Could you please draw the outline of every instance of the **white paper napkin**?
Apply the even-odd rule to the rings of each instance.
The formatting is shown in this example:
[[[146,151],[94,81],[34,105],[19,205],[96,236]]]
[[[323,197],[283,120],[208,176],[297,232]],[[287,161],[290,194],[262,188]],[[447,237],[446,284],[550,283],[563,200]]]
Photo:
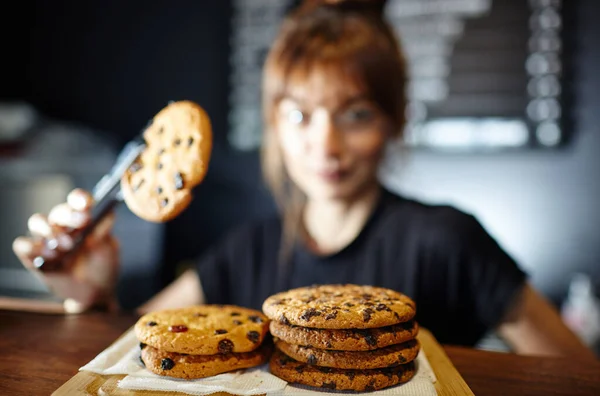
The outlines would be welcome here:
[[[271,396],[340,394],[348,392],[315,390],[311,388],[290,384],[269,373],[268,364],[259,367],[222,374],[208,378],[193,380],[184,380],[161,376],[155,374],[144,368],[139,359],[140,352],[139,343],[133,331],[129,331],[120,339],[79,370],[87,371],[105,375],[126,375],[118,384],[119,388],[134,390],[158,390],[182,392],[192,395],[208,395],[218,392],[225,392],[236,395],[250,395],[265,394]],[[391,395],[418,395],[433,396],[437,395],[434,385],[436,378],[422,350],[416,360],[417,366],[417,371],[414,378],[405,384],[369,393],[376,396]]]

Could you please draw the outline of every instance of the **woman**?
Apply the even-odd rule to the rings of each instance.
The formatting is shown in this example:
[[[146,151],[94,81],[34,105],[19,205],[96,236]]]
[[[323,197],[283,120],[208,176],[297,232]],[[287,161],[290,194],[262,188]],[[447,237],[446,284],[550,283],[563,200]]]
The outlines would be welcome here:
[[[200,303],[228,303],[259,308],[266,297],[280,290],[318,283],[350,283],[378,285],[404,292],[416,300],[420,325],[431,330],[441,342],[473,346],[485,332],[495,329],[518,353],[593,356],[562,323],[555,310],[528,285],[525,275],[473,217],[450,207],[425,205],[393,194],[381,187],[376,174],[387,144],[401,136],[405,120],[405,68],[398,43],[382,16],[383,1],[308,1],[285,20],[280,33],[267,58],[264,71],[263,104],[266,129],[262,155],[264,175],[281,208],[281,217],[237,229],[205,255],[195,270],[186,273],[139,309],[139,312]],[[78,312],[101,302],[112,301],[118,247],[110,232],[111,218],[95,231],[69,271],[44,277],[51,288],[67,299],[67,308]],[[72,242],[62,227],[81,228],[89,219],[90,196],[78,189],[70,194],[66,203],[55,207],[48,216],[33,215],[28,224],[32,234],[56,239],[59,249],[67,249]],[[54,254],[29,238],[17,238],[13,250],[30,269],[32,256]]]

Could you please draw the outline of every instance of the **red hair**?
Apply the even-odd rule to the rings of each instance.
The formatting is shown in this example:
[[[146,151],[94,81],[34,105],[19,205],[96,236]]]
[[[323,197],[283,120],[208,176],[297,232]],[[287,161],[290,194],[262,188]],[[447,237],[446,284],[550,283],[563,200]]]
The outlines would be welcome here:
[[[305,83],[313,73],[324,73],[327,77],[327,87],[322,87],[329,91],[342,92],[350,86],[360,89],[382,112],[393,126],[398,136],[402,134],[405,121],[406,98],[405,93],[406,76],[405,65],[400,46],[393,31],[383,18],[384,0],[357,0],[333,1],[305,0],[302,5],[284,19],[281,29],[266,58],[263,77],[263,116],[265,129],[262,150],[262,165],[264,177],[282,212],[284,231],[284,245],[293,242],[297,233],[304,196],[289,179],[285,170],[277,140],[274,133],[276,109],[280,101],[288,95],[290,87]]]

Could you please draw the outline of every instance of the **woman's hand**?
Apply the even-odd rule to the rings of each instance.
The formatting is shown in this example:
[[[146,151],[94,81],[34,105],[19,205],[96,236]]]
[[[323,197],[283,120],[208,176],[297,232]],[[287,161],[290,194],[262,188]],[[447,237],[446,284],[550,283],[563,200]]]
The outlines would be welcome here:
[[[65,299],[64,306],[67,313],[80,313],[94,306],[104,305],[111,309],[117,309],[114,293],[118,272],[119,255],[118,242],[111,234],[115,213],[111,213],[100,222],[77,250],[62,261],[57,269],[50,271],[41,271],[34,267],[33,260],[39,256],[50,262],[73,248],[75,236],[91,221],[91,209],[93,205],[93,199],[89,193],[80,189],[75,189],[67,196],[67,202],[55,206],[47,216],[37,213],[29,217],[28,226],[31,237],[17,237],[13,243],[13,250],[25,267],[40,277],[54,294]]]

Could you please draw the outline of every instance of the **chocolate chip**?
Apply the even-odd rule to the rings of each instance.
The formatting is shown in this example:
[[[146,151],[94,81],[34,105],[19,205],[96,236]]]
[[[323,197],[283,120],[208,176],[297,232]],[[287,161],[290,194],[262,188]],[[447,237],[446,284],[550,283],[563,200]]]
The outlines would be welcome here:
[[[147,326],[156,326],[157,324],[157,322],[153,321],[149,321],[148,323],[147,321]]]
[[[321,388],[326,389],[336,389],[336,385],[335,381],[330,381],[332,382],[324,382],[321,386]]]
[[[279,358],[279,362],[281,366],[284,366],[291,361],[291,358],[287,357],[289,356],[284,355]]]
[[[400,321],[401,319],[398,313],[396,312],[394,312],[394,315],[397,320]]]
[[[160,203],[162,207],[166,207],[167,206],[169,201],[168,202],[168,198],[163,198],[165,199],[162,199]]]
[[[356,374],[357,373],[353,370],[345,370],[344,374],[352,381],[354,378]]]
[[[163,168],[163,164],[159,162],[157,165],[157,169],[159,169],[159,170]]]
[[[229,315],[233,317],[237,316],[239,316],[242,315],[238,312],[233,312]]]
[[[370,321],[371,317],[371,315],[375,312],[370,308],[366,308],[363,312],[363,318],[364,322],[366,322]]]
[[[377,305],[376,308],[377,311],[391,311],[391,309],[386,305],[382,303],[381,303]]]
[[[242,323],[241,321],[237,320],[233,320],[233,324],[237,325],[241,325]]]
[[[343,304],[347,307],[352,307],[355,305],[349,302],[347,302]]]
[[[407,359],[401,354],[399,355],[398,356],[398,362],[401,364],[403,364],[407,362]]]
[[[287,318],[284,314],[281,314],[279,318],[279,322],[285,325],[291,325],[290,321]]]
[[[325,316],[326,321],[327,320],[331,320],[336,318],[337,316],[337,311],[334,311],[330,313]]]
[[[307,363],[311,365],[316,365],[318,360],[316,356],[314,354],[310,354],[307,359]]]
[[[234,345],[232,341],[228,339],[224,339],[218,342],[218,349],[219,353],[223,354],[232,352],[234,347]]]
[[[365,386],[364,391],[375,391],[375,386],[374,388],[375,380],[372,380]]]
[[[129,167],[129,171],[133,173],[137,172],[138,171],[142,168],[142,166],[139,162],[135,162]]]
[[[227,330],[223,329],[217,329],[216,331],[215,329],[215,334],[217,335],[222,334],[226,334],[227,332]]]
[[[312,317],[321,315],[321,312],[317,310],[314,308],[309,308],[302,314],[300,318],[305,321],[309,321]]]
[[[361,295],[361,297],[367,300],[371,299],[373,297],[372,295],[368,293],[365,293]]]
[[[327,374],[331,373],[333,371],[332,368],[327,367],[323,367],[317,366],[315,367],[321,372]]]
[[[256,331],[249,331],[246,335],[249,340],[254,343],[258,343],[260,340],[260,333],[259,333]]]
[[[197,317],[202,317],[204,318],[208,316],[207,314],[199,313],[195,313],[194,316]]]
[[[278,299],[274,300],[271,304],[272,305],[281,305],[283,303],[284,299]]]
[[[175,333],[187,332],[188,331],[188,327],[184,325],[171,325],[173,326],[169,326],[168,330]]]
[[[146,366],[144,361],[143,360],[141,354],[139,357],[139,360],[142,365],[143,366],[145,367]]]
[[[148,345],[144,343],[140,343],[139,345],[140,349],[142,349]]]
[[[187,143],[188,143],[188,147],[191,147],[194,141],[195,140],[191,137],[189,137]]]
[[[182,176],[180,172],[177,172],[174,177],[174,185],[177,190],[180,190],[184,188],[184,184]]]
[[[174,144],[175,146],[179,146],[181,143],[181,139],[177,138],[174,142]]]
[[[332,345],[331,341],[328,340],[326,344],[326,346],[328,349],[332,349],[333,347],[333,343]]]
[[[303,373],[305,368],[306,368],[306,365],[299,365],[295,367],[295,370],[299,373]]]
[[[165,358],[161,360],[161,368],[164,370],[169,370],[173,368],[175,364],[170,358]]]
[[[366,338],[364,338],[367,344],[371,346],[376,346],[377,344],[377,337],[371,334],[368,335],[364,337]]]
[[[247,318],[254,323],[258,323],[259,324],[263,322],[263,319],[261,317],[254,315],[252,315]]]
[[[392,368],[390,369],[386,369],[382,370],[382,373],[387,376],[389,380],[393,379],[394,371],[394,369]]]
[[[163,190],[162,187],[158,186],[156,190],[157,194],[162,194]]]

